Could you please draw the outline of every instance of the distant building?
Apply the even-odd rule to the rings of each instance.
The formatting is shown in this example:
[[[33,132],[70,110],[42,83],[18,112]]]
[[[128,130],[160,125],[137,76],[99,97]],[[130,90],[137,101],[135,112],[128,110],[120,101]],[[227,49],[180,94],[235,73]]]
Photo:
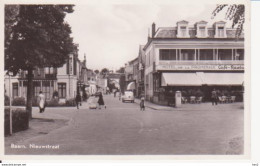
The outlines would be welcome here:
[[[96,74],[93,70],[89,69],[87,69],[87,81],[86,92],[91,95],[96,93],[97,91],[97,78]]]
[[[142,96],[140,95],[144,95],[145,88],[144,83],[144,78],[145,62],[145,56],[143,48],[144,48],[144,45],[140,45],[139,47],[138,62],[137,76],[136,87],[137,85],[136,91],[137,89],[137,96],[140,97]]]
[[[138,73],[138,57],[133,60],[129,61],[127,65],[125,67],[125,76],[126,90],[131,90],[135,93],[133,94],[136,95],[136,88]]]

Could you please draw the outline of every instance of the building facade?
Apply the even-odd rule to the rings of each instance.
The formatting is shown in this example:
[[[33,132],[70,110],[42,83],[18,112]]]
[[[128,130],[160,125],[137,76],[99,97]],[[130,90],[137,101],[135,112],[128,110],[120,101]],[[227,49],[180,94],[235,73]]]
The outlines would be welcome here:
[[[144,74],[145,60],[145,56],[143,48],[144,48],[144,45],[140,45],[139,48],[138,59],[138,63],[137,78],[136,84],[137,96],[138,97],[140,98],[142,94],[143,96],[144,94],[145,89],[144,84]]]
[[[226,23],[222,21],[216,22],[212,26],[208,26],[206,21],[202,21],[198,22],[194,25],[190,26],[188,22],[183,20],[184,21],[177,22],[177,27],[163,27],[156,29],[155,24],[152,25],[152,34],[144,48],[145,60],[145,93],[146,99],[159,104],[168,104],[174,100],[174,95],[176,91],[182,91],[184,96],[196,95],[196,93],[201,93],[201,94],[205,100],[209,100],[211,91],[215,89],[219,91],[219,93],[226,93],[223,95],[228,95],[227,93],[238,93],[242,91],[242,86],[244,78],[244,38],[242,33],[241,38],[236,38],[235,34],[237,30],[226,27]],[[238,101],[241,95],[236,94]]]
[[[54,92],[57,92],[60,102],[65,102],[67,99],[74,98],[78,92],[82,91],[82,86],[87,83],[86,75],[84,71],[85,65],[85,59],[82,63],[75,55],[71,54],[67,62],[63,66],[58,68],[48,67],[42,68],[38,68],[33,71],[33,95],[34,97],[38,96],[40,91],[43,92],[47,100],[52,99]],[[8,75],[5,76],[5,90],[6,94],[12,98],[18,97],[22,97],[26,98],[27,94],[27,71],[21,71],[18,75],[9,79]],[[11,80],[11,83],[8,81]]]

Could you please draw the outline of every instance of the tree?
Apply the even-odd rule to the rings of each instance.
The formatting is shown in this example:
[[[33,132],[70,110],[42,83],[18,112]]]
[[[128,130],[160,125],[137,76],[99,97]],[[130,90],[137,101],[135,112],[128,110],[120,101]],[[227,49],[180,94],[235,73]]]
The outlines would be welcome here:
[[[28,72],[27,99],[26,109],[29,113],[29,117],[31,118],[33,78],[33,70],[42,67],[60,67],[65,64],[69,57],[69,54],[74,54],[77,50],[77,46],[73,44],[73,40],[70,36],[71,32],[71,28],[64,20],[67,13],[73,13],[73,5],[5,5],[5,28],[12,29],[9,31],[5,31],[6,38],[5,39],[5,70],[12,72],[16,75],[20,69]],[[17,12],[9,12],[15,8],[17,6]],[[12,20],[8,19],[12,17]]]
[[[103,75],[103,77],[107,77],[105,76],[109,73],[109,69],[105,68],[103,68],[100,72],[101,75]]]
[[[216,9],[212,12],[212,18],[213,18],[221,11],[225,8],[228,7],[227,11],[226,12],[226,19],[228,20],[232,20],[232,28],[236,27],[236,37],[238,38],[241,34],[243,30],[243,26],[245,21],[245,6],[242,4],[234,4],[230,5],[224,4],[220,4],[222,5],[217,5]]]
[[[124,67],[120,67],[120,69],[115,72],[120,73],[124,73],[125,72],[125,68]]]
[[[99,74],[99,70],[95,70],[95,72],[94,70],[95,74]]]

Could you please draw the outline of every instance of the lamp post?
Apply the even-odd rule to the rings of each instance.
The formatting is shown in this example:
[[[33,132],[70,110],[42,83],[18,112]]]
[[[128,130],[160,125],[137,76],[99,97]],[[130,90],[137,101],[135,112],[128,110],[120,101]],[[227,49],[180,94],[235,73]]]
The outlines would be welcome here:
[[[12,73],[10,72],[8,72],[9,78],[9,103],[10,117],[9,115],[10,123],[10,135],[12,135],[12,114],[11,101],[11,97],[12,99],[11,94],[11,77]]]

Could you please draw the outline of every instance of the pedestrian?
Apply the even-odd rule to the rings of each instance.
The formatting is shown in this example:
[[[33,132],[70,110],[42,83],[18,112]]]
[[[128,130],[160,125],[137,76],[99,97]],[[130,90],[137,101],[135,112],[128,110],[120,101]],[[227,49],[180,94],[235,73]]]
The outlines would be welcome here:
[[[106,108],[103,97],[102,92],[100,92],[98,101],[99,107],[100,110],[101,108],[101,106],[105,106],[105,110]]]
[[[115,98],[116,96],[117,90],[115,90],[114,95]]]
[[[121,93],[123,92],[119,91],[119,102],[121,99]]]
[[[211,95],[212,105],[216,104],[215,105],[219,104],[218,103],[218,97],[217,92],[214,88],[212,92],[211,91]]]
[[[41,90],[39,93],[38,100],[39,98],[39,112],[42,113],[45,111],[45,105],[46,107],[45,101],[45,97],[43,93],[42,92]]]
[[[77,93],[75,101],[76,101],[77,110],[78,108],[79,110],[79,104],[81,107],[81,97],[80,93]]]
[[[144,97],[141,97],[140,108],[141,111],[144,111],[145,109]]]

